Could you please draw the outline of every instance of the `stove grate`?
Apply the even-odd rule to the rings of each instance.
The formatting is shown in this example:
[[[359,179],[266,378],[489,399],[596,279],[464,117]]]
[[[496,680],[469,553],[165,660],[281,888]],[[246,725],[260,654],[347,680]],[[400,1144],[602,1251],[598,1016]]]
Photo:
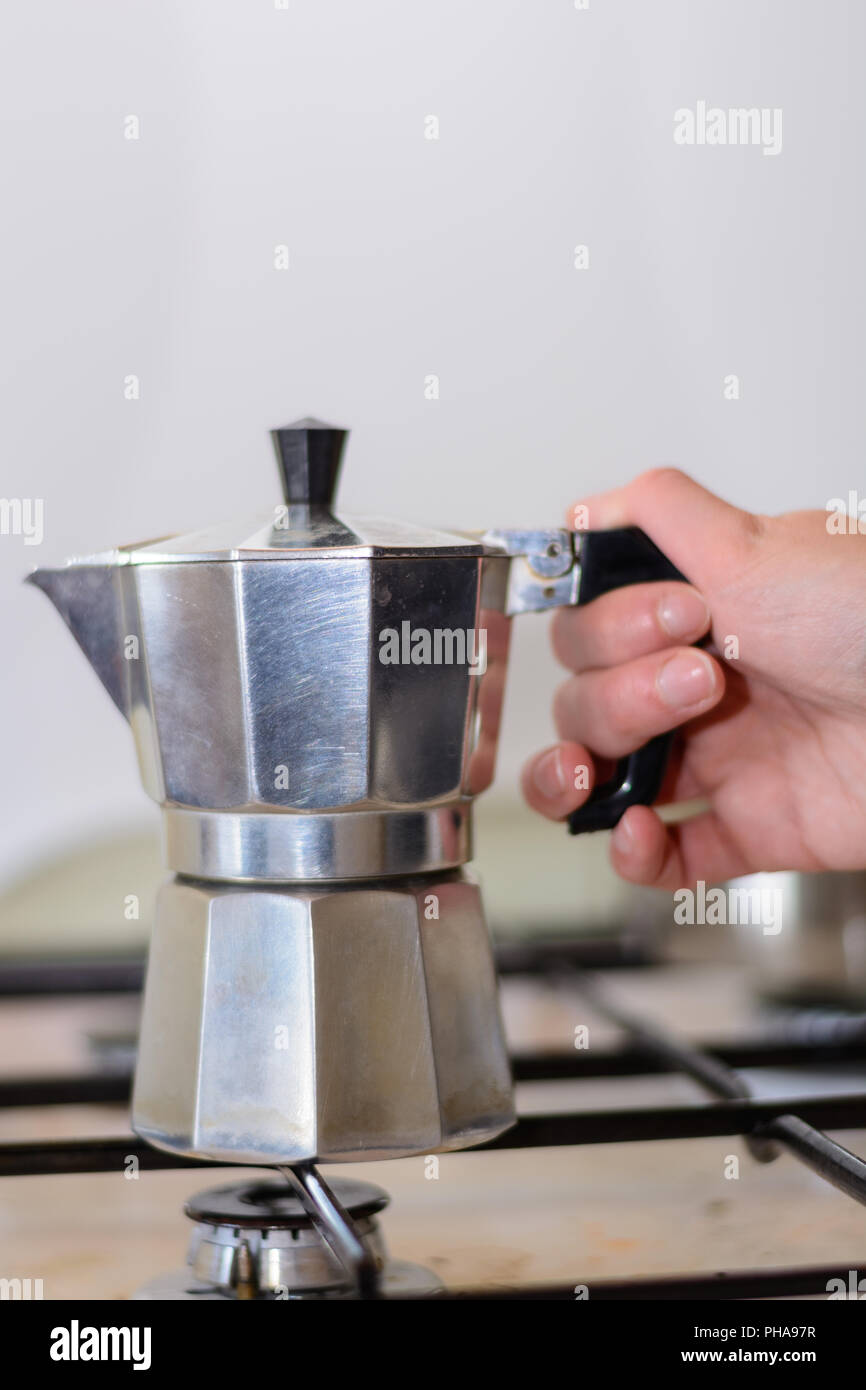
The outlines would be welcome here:
[[[523,1115],[512,1129],[477,1151],[741,1135],[758,1162],[770,1163],[784,1150],[859,1203],[866,1205],[866,1162],[823,1132],[866,1127],[866,1094],[809,1095],[781,1101],[756,1098],[738,1069],[752,1067],[791,1068],[863,1060],[866,1055],[866,1017],[837,1015],[797,1018],[771,1033],[735,1043],[697,1045],[632,1014],[607,997],[595,975],[581,966],[637,965],[639,954],[626,945],[618,952],[609,942],[582,953],[580,943],[519,944],[499,951],[503,972],[542,978],[554,988],[580,992],[595,1010],[622,1029],[623,1046],[595,1053],[521,1053],[513,1058],[516,1081],[539,1081],[669,1073],[688,1076],[709,1094],[706,1104]],[[593,1299],[745,1299],[826,1295],[829,1279],[847,1279],[849,1270],[825,1267],[738,1272],[593,1284]],[[0,1177],[115,1171],[133,1156],[142,1169],[226,1166],[164,1153],[131,1136],[0,1144]],[[354,1224],[314,1164],[280,1169],[295,1188],[318,1231],[343,1264],[360,1299],[380,1297],[378,1271]],[[0,1107],[127,1102],[132,1081],[129,1072],[91,1073],[74,1076],[0,1080]],[[0,969],[0,994],[62,993],[87,991],[87,969],[75,964],[20,968],[16,978]],[[575,1298],[575,1285],[443,1293],[439,1297],[478,1300]],[[89,978],[94,991],[136,988],[140,979],[130,962],[116,968],[109,963]]]

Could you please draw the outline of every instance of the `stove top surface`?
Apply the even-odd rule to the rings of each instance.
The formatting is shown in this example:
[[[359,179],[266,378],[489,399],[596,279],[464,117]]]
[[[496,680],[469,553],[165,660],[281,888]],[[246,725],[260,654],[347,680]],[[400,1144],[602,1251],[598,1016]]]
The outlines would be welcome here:
[[[857,1269],[866,1239],[865,1208],[785,1150],[771,1163],[755,1162],[744,1140],[731,1133],[699,1133],[709,1107],[706,1088],[691,1075],[644,1065],[607,1007],[658,1027],[675,1018],[678,1037],[712,1044],[749,1065],[732,1070],[771,1111],[781,1097],[808,1098],[817,1127],[841,1113],[839,1141],[856,1154],[866,1152],[866,1109],[859,1130],[838,1104],[865,1091],[863,1049],[813,1048],[816,1020],[775,1014],[756,1002],[742,967],[701,963],[613,969],[594,973],[590,990],[568,972],[506,974],[503,986],[506,1026],[515,1062],[521,1132],[503,1147],[378,1163],[328,1166],[324,1178],[376,1184],[390,1194],[391,1204],[379,1219],[389,1250],[432,1271],[452,1290],[530,1290],[558,1284],[601,1291],[624,1281],[824,1267]],[[235,1183],[271,1184],[269,1172],[213,1167],[213,1184],[199,1171],[150,1169],[139,1163],[124,1104],[14,1104],[15,1087],[38,1075],[68,1079],[73,1097],[83,1072],[94,1073],[93,1035],[117,1036],[135,1025],[135,998],[111,994],[0,1000],[0,1089],[11,1086],[0,1114],[0,1143],[55,1141],[104,1140],[111,1146],[103,1171],[1,1177],[0,1215],[9,1272],[42,1279],[46,1298],[122,1299],[183,1263],[190,1229],[182,1209],[195,1216],[200,1188],[231,1193]],[[754,1043],[778,1037],[781,1024],[787,1040],[783,1066],[773,1046],[755,1052]],[[823,1018],[823,1043],[846,1022]],[[281,1202],[287,1218],[303,1206],[288,1194]],[[9,1068],[12,1056],[26,1059],[26,1072]],[[125,1078],[102,1078],[122,1091]],[[549,1130],[551,1113],[561,1128]]]

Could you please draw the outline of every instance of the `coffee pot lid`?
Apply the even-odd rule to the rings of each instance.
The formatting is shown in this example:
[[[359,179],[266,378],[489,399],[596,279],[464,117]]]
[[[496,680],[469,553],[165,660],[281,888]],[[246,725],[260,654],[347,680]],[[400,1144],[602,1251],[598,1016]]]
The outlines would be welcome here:
[[[284,501],[269,512],[246,520],[234,520],[192,533],[119,548],[114,557],[117,563],[176,563],[186,561],[223,561],[271,559],[363,558],[389,554],[400,557],[428,556],[432,554],[479,555],[486,553],[486,547],[471,535],[431,529],[381,517],[338,514],[333,507],[341,459],[348,432],[308,417],[271,432],[282,482]]]

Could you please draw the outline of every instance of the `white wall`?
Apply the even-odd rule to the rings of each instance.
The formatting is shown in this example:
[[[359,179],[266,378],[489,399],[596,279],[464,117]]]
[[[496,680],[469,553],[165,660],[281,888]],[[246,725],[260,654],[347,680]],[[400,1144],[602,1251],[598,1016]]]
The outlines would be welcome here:
[[[101,546],[192,527],[272,502],[276,483],[265,430],[307,412],[353,427],[341,496],[347,507],[466,525],[558,522],[568,501],[659,462],[676,462],[740,503],[766,511],[819,504],[862,483],[864,351],[863,59],[866,6],[841,0],[592,0],[584,13],[569,0],[289,0],[286,12],[266,0],[44,0],[7,11],[0,97],[8,120],[4,166],[2,496],[45,498],[47,536],[40,549],[0,537],[3,590],[3,826],[0,873],[106,825],[149,816],[125,727],[43,597],[17,583],[26,568]],[[499,794],[512,795],[521,758],[549,735],[546,693],[556,682],[542,619],[524,619],[518,634],[500,766]],[[758,148],[679,148],[672,139],[674,109],[697,103],[783,108],[783,151],[770,158]],[[724,374],[741,376],[741,400],[723,400]],[[290,245],[291,269],[273,270],[273,246]],[[141,376],[141,400],[123,400],[126,374]],[[425,374],[440,374],[440,401],[424,400]],[[590,269],[573,269],[574,244],[590,245]],[[141,139],[124,140],[124,117],[140,117]],[[440,140],[424,139],[426,115],[439,116]]]

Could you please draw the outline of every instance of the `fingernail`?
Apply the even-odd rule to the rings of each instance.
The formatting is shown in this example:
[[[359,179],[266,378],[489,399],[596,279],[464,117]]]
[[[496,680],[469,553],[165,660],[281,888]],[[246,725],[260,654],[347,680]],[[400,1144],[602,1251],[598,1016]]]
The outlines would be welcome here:
[[[705,700],[714,690],[714,671],[708,659],[701,652],[678,653],[669,658],[661,668],[657,676],[657,687],[662,698],[668,705],[679,708],[688,708]]]
[[[630,825],[627,818],[622,818],[614,828],[611,837],[613,847],[621,854],[631,854],[634,843],[634,839]]]
[[[551,800],[559,799],[567,789],[567,785],[559,749],[555,748],[544,753],[534,765],[532,777],[534,785],[544,798]]]
[[[685,589],[671,592],[660,601],[657,611],[659,623],[669,636],[679,639],[703,630],[706,626],[709,618],[708,606],[702,596],[693,590]]]

